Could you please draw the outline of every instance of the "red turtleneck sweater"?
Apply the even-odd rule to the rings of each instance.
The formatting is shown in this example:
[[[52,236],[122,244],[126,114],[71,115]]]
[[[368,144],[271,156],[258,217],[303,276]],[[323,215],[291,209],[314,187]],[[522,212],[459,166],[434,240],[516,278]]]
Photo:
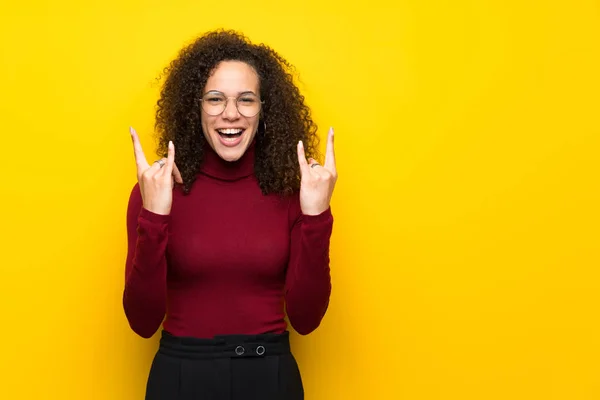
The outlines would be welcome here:
[[[240,160],[232,163],[223,161],[208,145],[202,169],[187,196],[177,186],[173,192],[173,203],[170,215],[155,214],[143,208],[139,185],[135,185],[130,196],[127,213],[128,248],[123,299],[124,311],[132,329],[142,337],[149,338],[161,327],[174,335],[207,338],[224,334],[255,334],[271,332],[281,333],[286,330],[285,311],[293,328],[300,334],[308,334],[318,327],[327,309],[331,288],[329,264],[329,245],[333,222],[331,208],[316,216],[302,215],[298,194],[285,198],[275,195],[263,196],[253,173],[255,146],[254,142]]]

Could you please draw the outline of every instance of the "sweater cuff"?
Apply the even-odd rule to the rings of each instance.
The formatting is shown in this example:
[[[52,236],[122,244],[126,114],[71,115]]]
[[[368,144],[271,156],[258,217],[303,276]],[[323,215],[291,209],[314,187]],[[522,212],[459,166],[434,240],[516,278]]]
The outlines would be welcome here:
[[[171,218],[170,214],[165,215],[152,212],[147,209],[143,207],[142,207],[140,211],[139,217],[149,222],[153,223],[157,223],[161,224],[169,222]]]
[[[315,215],[310,215],[302,214],[302,220],[304,224],[316,225],[323,224],[328,224],[333,222],[333,217],[330,206],[326,210],[319,214]]]

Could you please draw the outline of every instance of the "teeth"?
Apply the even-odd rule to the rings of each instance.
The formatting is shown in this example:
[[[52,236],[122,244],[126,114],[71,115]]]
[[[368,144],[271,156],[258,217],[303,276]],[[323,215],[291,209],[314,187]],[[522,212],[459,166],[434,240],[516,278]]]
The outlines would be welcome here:
[[[222,134],[237,134],[242,132],[244,130],[240,129],[219,129],[218,132]]]

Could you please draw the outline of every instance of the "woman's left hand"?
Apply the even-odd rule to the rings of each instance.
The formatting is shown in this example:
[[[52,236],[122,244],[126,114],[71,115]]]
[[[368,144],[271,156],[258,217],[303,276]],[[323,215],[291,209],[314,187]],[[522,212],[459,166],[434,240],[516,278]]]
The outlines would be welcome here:
[[[334,135],[333,128],[329,129],[325,161],[322,167],[315,159],[306,160],[303,144],[299,141],[297,151],[301,174],[300,203],[302,213],[306,215],[316,215],[320,214],[328,209],[333,192],[337,177],[334,148]]]

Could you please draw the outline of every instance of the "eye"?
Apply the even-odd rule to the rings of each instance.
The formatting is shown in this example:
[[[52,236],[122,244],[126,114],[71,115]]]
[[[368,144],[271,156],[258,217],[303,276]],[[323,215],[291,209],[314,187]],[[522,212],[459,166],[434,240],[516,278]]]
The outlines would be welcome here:
[[[251,104],[257,101],[257,100],[255,97],[251,96],[242,96],[238,101],[242,103],[249,104]]]
[[[213,104],[218,104],[225,101],[224,98],[217,96],[209,96],[205,98],[205,102],[206,101]]]

